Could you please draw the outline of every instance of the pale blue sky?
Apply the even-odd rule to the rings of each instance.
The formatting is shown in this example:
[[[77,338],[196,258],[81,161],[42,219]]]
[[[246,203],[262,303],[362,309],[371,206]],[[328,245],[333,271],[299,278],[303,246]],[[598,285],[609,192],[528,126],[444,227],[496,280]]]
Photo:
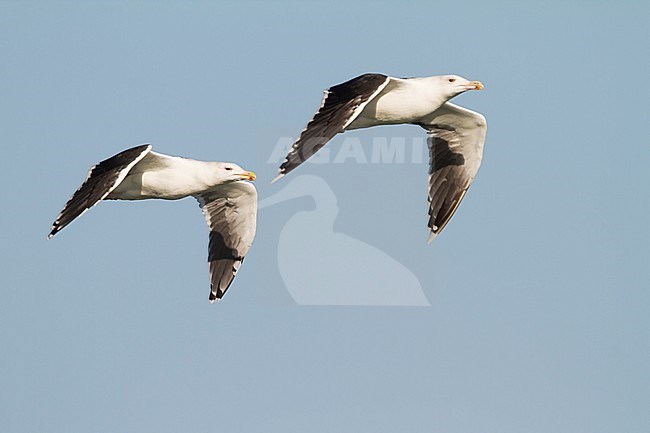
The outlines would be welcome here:
[[[650,292],[647,169],[650,159],[648,132],[650,8],[640,2],[609,4],[428,3],[354,3],[45,2],[0,1],[0,105],[3,189],[0,326],[0,432],[231,432],[640,433],[650,431]],[[279,238],[293,216],[315,209],[315,200],[302,197],[260,210],[258,237],[231,290],[219,305],[208,304],[207,231],[196,202],[103,203],[47,242],[51,222],[92,164],[130,146],[150,141],[158,151],[200,159],[233,161],[257,172],[260,197],[275,195],[289,183],[269,184],[278,166],[267,162],[279,139],[296,136],[317,107],[324,88],[365,72],[412,76],[454,73],[485,82],[485,91],[458,96],[455,102],[486,114],[489,126],[483,165],[457,215],[433,245],[426,245],[426,164],[306,164],[294,174],[320,176],[334,193],[338,210],[333,230],[385,254],[417,278],[431,307],[296,306],[278,267]],[[368,150],[377,137],[417,140],[423,135],[417,127],[401,126],[350,132],[329,143],[333,151],[354,137]],[[318,280],[319,287],[342,283],[367,292],[370,274],[333,268]],[[311,257],[314,265],[295,269],[302,277],[324,265],[321,245],[311,243],[284,250],[284,259]],[[366,270],[373,266],[366,256],[342,247],[339,256]]]

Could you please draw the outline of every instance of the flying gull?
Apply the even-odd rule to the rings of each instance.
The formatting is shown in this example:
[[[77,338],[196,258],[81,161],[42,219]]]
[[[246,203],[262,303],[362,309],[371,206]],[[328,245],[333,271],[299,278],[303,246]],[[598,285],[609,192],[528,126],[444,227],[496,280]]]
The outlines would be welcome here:
[[[293,145],[279,169],[279,174],[273,181],[277,180],[293,170],[314,154],[337,134],[345,131],[381,125],[402,124],[415,124],[427,130],[430,162],[429,175],[429,243],[442,231],[458,207],[477,172],[481,162],[487,126],[485,116],[447,101],[468,90],[482,90],[483,84],[478,81],[471,81],[455,75],[449,75],[401,79],[373,73],[365,74],[325,90],[321,105]]]
[[[69,200],[53,224],[48,240],[75,219],[102,200],[130,200],[159,199],[174,200],[192,196],[197,199],[210,230],[208,259],[211,285],[210,302],[221,299],[231,284],[253,241],[256,229],[257,193],[253,184],[242,180],[255,180],[255,174],[232,163],[199,161],[151,152],[152,145],[146,144],[126,150],[95,165],[90,169],[84,182]]]

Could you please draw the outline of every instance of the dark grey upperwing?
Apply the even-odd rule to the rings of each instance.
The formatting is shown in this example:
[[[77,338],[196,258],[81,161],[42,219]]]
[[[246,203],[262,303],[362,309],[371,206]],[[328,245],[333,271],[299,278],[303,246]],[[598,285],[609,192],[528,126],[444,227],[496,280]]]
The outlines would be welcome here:
[[[71,222],[97,203],[102,200],[120,184],[134,165],[150,152],[152,145],[146,144],[128,149],[93,166],[89,171],[85,180],[69,200],[53,224],[48,239],[52,237]]]
[[[367,103],[371,101],[386,85],[391,78],[384,75],[371,73],[373,74],[365,74],[325,90],[321,105],[317,112],[309,122],[296,141],[279,169],[279,178],[293,170],[323,147],[332,137],[341,132],[359,115]]]
[[[430,161],[429,176],[429,217],[428,226],[431,231],[429,241],[433,240],[445,227],[457,209],[477,173],[481,163],[486,131],[486,122],[484,117],[480,114],[446,102],[442,107],[423,120],[417,123],[427,130]]]
[[[256,229],[257,201],[257,191],[251,183],[238,181],[218,186],[196,196],[210,230],[208,257],[211,288],[209,299],[212,303],[216,299],[221,299],[229,288],[235,276],[252,244]]]

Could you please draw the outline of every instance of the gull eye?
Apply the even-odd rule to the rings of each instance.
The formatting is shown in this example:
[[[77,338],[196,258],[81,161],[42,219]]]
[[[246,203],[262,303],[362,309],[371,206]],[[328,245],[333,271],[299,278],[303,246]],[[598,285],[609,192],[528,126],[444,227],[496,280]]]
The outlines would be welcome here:
[[[451,83],[453,83],[457,80],[454,78],[450,78],[447,80]]]
[[[225,170],[230,171],[232,170],[232,167],[225,167]]]

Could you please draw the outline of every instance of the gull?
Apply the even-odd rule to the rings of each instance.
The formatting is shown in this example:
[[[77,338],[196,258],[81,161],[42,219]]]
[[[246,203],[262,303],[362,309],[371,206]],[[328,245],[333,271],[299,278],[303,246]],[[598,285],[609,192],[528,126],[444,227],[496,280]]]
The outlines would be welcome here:
[[[428,242],[432,241],[445,227],[457,209],[478,171],[481,162],[487,127],[486,119],[483,115],[448,102],[452,98],[469,90],[482,90],[483,84],[478,81],[471,81],[456,75],[449,75],[413,78],[397,78],[370,72],[325,90],[321,105],[293,145],[279,169],[279,173],[274,182],[293,170],[314,154],[336,135],[345,131],[382,125],[403,124],[415,124],[427,130],[430,162],[428,187],[429,217],[428,226],[430,233]]]
[[[232,163],[200,161],[153,152],[151,144],[144,144],[123,151],[91,167],[84,182],[71,197],[53,224],[48,239],[50,239],[71,222],[102,200],[131,200],[158,199],[175,200],[191,196],[197,199],[210,231],[208,253],[209,270],[211,285],[209,299],[211,303],[222,298],[230,286],[252,243],[256,232],[257,193],[255,187],[245,180],[255,180],[255,174]]]

